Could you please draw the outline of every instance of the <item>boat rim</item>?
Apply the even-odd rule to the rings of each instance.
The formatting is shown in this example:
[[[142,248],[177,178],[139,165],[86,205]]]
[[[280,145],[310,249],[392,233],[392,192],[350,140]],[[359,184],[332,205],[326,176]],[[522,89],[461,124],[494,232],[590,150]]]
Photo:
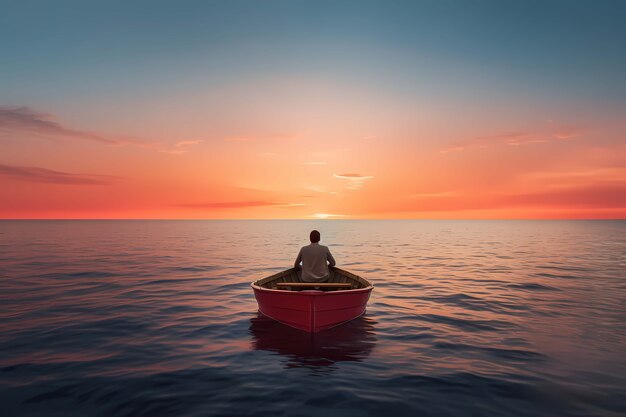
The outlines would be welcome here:
[[[257,279],[250,283],[250,285],[253,289],[266,292],[271,292],[283,294],[305,295],[310,296],[321,296],[364,292],[371,291],[374,289],[374,285],[368,280],[362,277],[358,277],[364,280],[369,284],[367,287],[362,288],[358,288],[346,290],[326,291],[322,291],[314,293],[304,293],[301,291],[284,290],[265,288],[255,284],[259,281],[264,278]],[[346,271],[340,268],[334,267],[334,269],[354,275],[348,271]]]
[[[287,294],[313,296],[320,296],[337,295],[351,293],[367,292],[374,289],[374,285],[370,285],[364,288],[351,289],[347,290],[325,291],[315,292],[315,293],[299,291],[286,290],[270,289],[261,287],[256,284],[257,280],[250,284],[253,289],[264,292],[270,292],[283,294]]]

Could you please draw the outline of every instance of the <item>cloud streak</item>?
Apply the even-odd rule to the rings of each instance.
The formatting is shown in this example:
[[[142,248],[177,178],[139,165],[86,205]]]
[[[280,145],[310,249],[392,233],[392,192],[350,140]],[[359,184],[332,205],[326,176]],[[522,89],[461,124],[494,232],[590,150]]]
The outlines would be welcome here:
[[[0,177],[22,181],[53,184],[70,185],[105,185],[110,184],[112,180],[121,178],[116,176],[89,174],[76,174],[35,167],[12,166],[8,165],[0,164]]]
[[[7,106],[0,106],[0,131],[13,132],[23,132],[46,136],[52,136],[72,138],[93,141],[113,145],[117,145],[125,143],[121,140],[108,138],[101,135],[90,132],[83,131],[70,128],[54,120],[52,116],[48,114],[39,112],[27,107]]]
[[[413,193],[408,195],[408,198],[414,199],[423,198],[447,197],[456,195],[458,193],[455,191],[445,191],[443,192],[421,193]]]
[[[578,185],[556,189],[546,189],[533,192],[507,193],[487,193],[455,194],[447,196],[437,196],[407,199],[404,203],[396,201],[379,210],[379,212],[437,212],[487,210],[515,210],[519,209],[554,210],[593,209],[626,209],[626,180],[616,181],[599,181],[589,184]]]
[[[333,177],[339,179],[343,180],[347,180],[349,183],[346,188],[350,190],[357,190],[362,188],[367,180],[374,178],[373,176],[370,176],[353,173],[348,173],[344,174],[333,174]]]
[[[185,147],[193,145],[197,145],[203,142],[202,140],[188,140],[184,141],[176,142],[175,147]]]
[[[173,148],[158,149],[158,151],[162,153],[166,153],[176,155],[180,155],[188,152],[190,146],[200,145],[204,141],[200,140],[186,140],[184,141],[180,141],[174,144]]]
[[[22,106],[0,106],[0,133],[4,132],[10,134],[30,134],[48,137],[56,137],[92,141],[110,145],[135,145],[145,148],[154,149],[159,152],[173,154],[177,155],[187,153],[190,146],[194,146],[204,142],[201,140],[185,140],[177,142],[169,147],[153,142],[147,142],[129,138],[118,137],[114,138],[100,134],[71,128],[55,120],[52,115],[34,110],[28,107]]]
[[[372,176],[367,176],[358,174],[350,173],[348,174],[333,174],[333,177],[340,179],[343,179],[355,181],[362,181],[366,180],[371,179],[374,177]]]
[[[223,202],[195,203],[178,204],[177,206],[200,209],[222,209],[235,208],[258,207],[296,207],[309,205],[302,203],[291,203],[277,202],[258,200],[260,201],[245,201]]]
[[[519,146],[531,144],[544,143],[572,139],[583,134],[585,130],[572,127],[562,127],[558,128],[552,128],[547,132],[534,132],[530,131],[522,132],[506,132],[493,135],[477,137],[464,141],[458,142],[450,146],[440,149],[440,153],[447,153],[467,150],[469,148],[484,148],[498,145]]]

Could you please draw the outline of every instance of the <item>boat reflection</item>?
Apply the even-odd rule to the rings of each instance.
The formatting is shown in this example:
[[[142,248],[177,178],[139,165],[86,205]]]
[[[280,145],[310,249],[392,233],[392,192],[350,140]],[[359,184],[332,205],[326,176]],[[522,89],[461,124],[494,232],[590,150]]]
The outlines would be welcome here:
[[[313,368],[329,367],[337,362],[350,361],[361,361],[367,358],[376,344],[374,321],[365,315],[342,325],[314,334],[301,331],[277,322],[258,313],[257,317],[251,318],[249,330],[252,336],[252,349],[257,350],[263,350],[273,352],[286,358],[285,367],[290,368],[300,367]]]

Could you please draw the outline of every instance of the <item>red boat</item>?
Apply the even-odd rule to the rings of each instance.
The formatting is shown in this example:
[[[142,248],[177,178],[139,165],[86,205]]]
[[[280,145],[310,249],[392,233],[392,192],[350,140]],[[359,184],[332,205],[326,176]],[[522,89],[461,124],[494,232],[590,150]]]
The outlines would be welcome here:
[[[322,283],[305,283],[300,278],[300,273],[293,268],[256,281],[251,284],[261,313],[266,316],[289,326],[312,333],[316,333],[339,325],[359,317],[364,313],[373,285],[368,281],[347,271],[337,268],[331,268],[329,279]]]

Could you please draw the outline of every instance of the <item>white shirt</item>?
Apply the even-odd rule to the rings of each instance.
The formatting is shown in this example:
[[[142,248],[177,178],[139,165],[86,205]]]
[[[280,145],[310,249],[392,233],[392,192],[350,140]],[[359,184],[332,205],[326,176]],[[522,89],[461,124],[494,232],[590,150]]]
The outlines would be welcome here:
[[[320,245],[319,243],[312,243],[301,248],[295,263],[296,267],[302,262],[302,271],[301,278],[303,282],[321,282],[327,280],[329,276],[329,265],[334,267],[336,263],[327,246]]]

